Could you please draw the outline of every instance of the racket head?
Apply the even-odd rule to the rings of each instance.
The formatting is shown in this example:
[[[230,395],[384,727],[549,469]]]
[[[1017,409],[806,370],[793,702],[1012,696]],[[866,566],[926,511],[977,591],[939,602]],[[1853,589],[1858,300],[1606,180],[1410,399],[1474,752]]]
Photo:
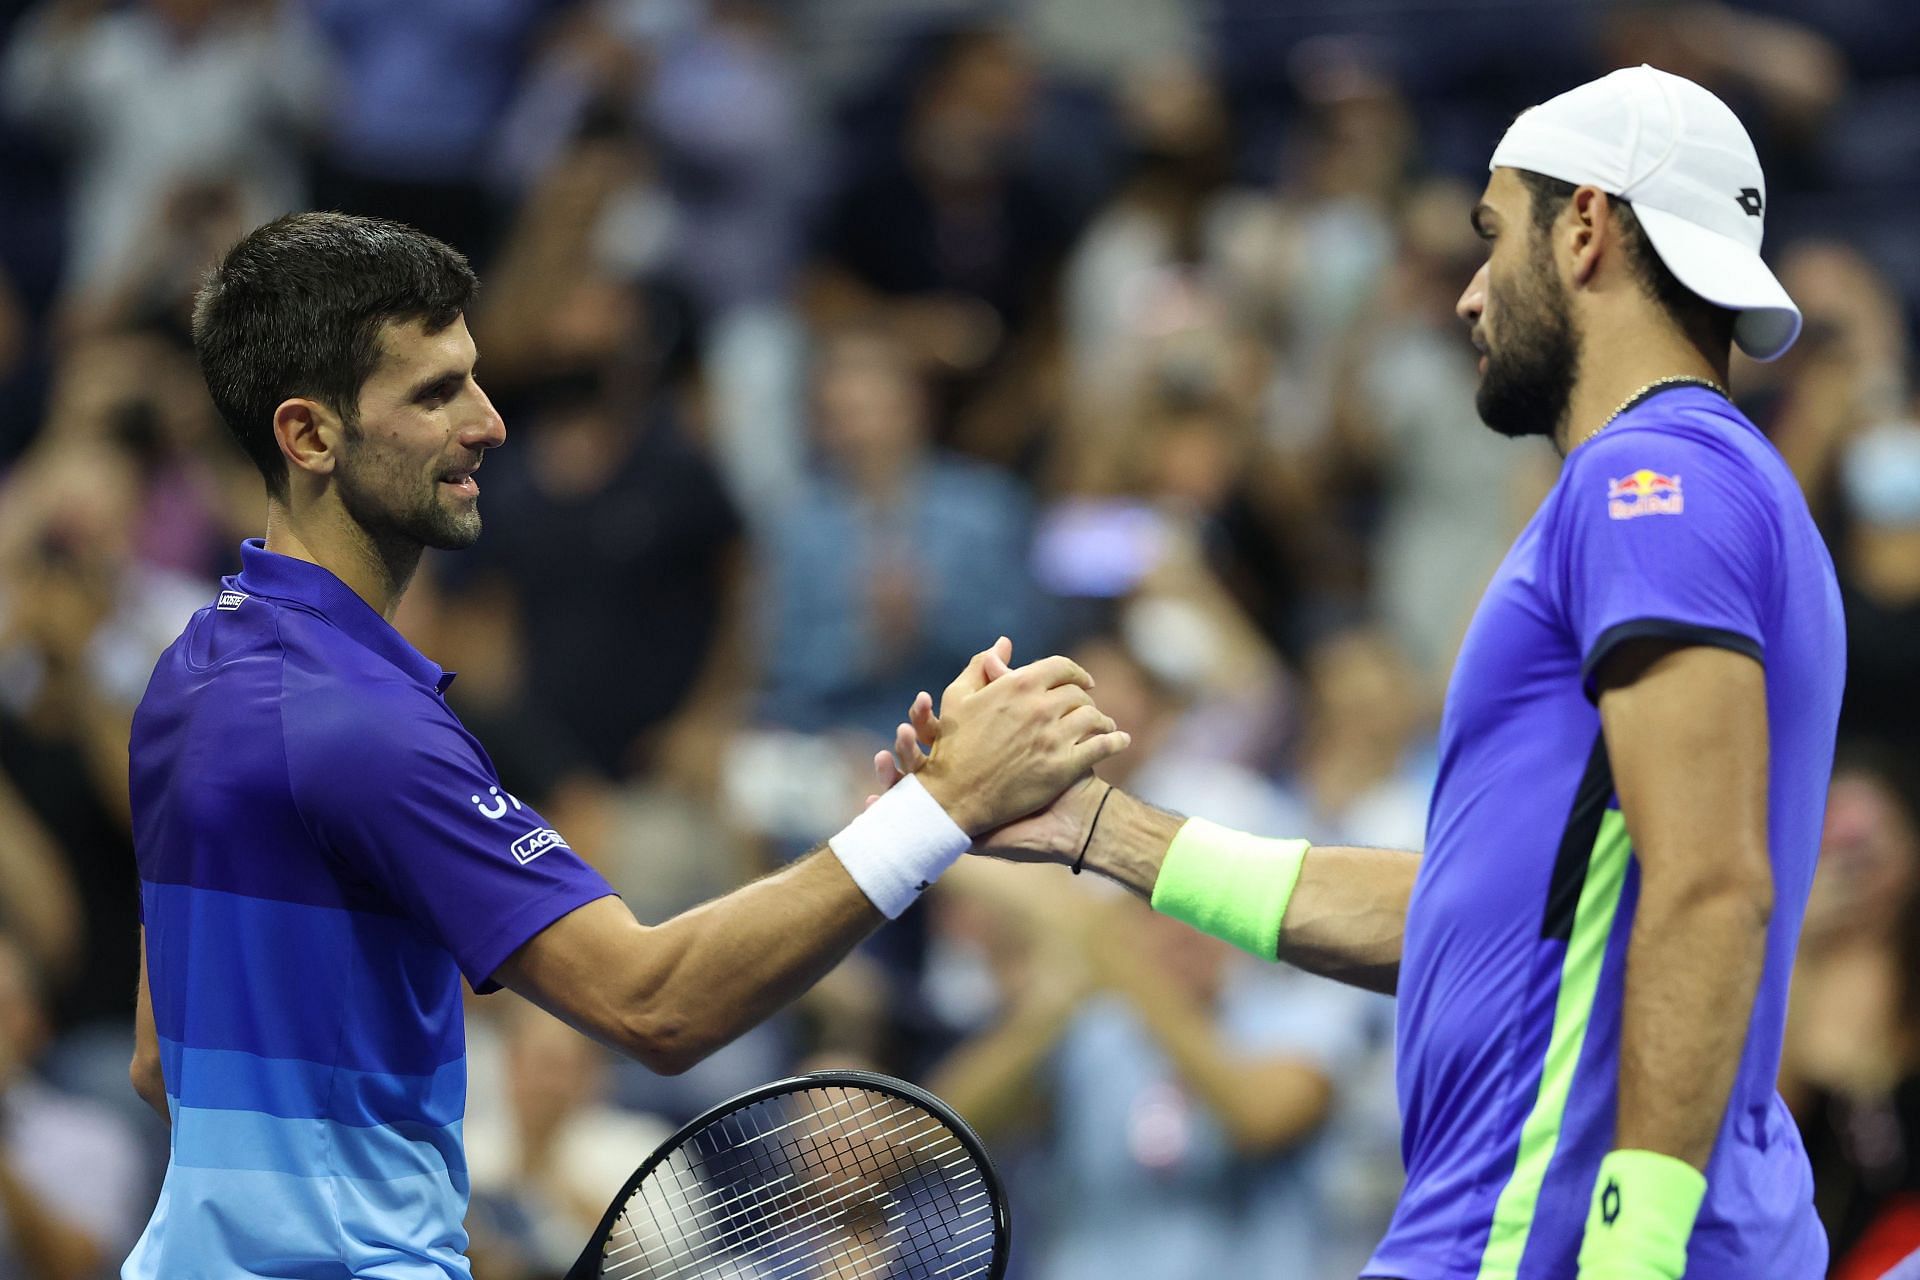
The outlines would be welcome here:
[[[828,1280],[1002,1280],[1012,1237],[1010,1214],[1000,1177],[978,1135],[948,1104],[922,1088],[876,1072],[833,1069],[791,1077],[755,1087],[718,1103],[686,1123],[643,1162],[616,1196],[565,1280],[733,1280],[737,1276],[781,1280],[804,1274]],[[909,1166],[896,1153],[891,1173],[909,1175],[899,1184],[911,1190],[928,1160],[937,1163],[944,1181],[965,1192],[963,1216],[944,1203],[940,1215],[955,1256],[933,1253],[937,1240],[923,1239],[910,1259],[877,1256],[820,1271],[807,1271],[806,1232],[826,1219],[844,1221],[851,1200],[859,1210],[895,1198],[876,1170],[862,1169],[855,1144],[898,1137],[912,1141],[918,1158]],[[810,1179],[830,1182],[826,1192],[812,1185],[797,1193],[754,1186],[750,1166],[721,1176],[721,1190],[699,1196],[698,1206],[658,1191],[671,1178],[683,1182],[689,1168],[727,1168],[727,1156],[773,1135],[748,1131],[727,1133],[726,1125],[751,1118],[757,1125],[782,1114],[782,1100],[791,1101],[795,1126],[816,1115],[847,1126],[849,1136],[821,1142],[834,1128],[798,1135],[798,1156],[827,1165],[809,1170]],[[780,1233],[764,1246],[769,1269],[755,1270],[755,1251],[743,1234],[746,1220],[764,1211]],[[705,1222],[661,1222],[662,1208],[693,1208]],[[726,1260],[727,1248],[742,1248],[741,1269]],[[796,1138],[776,1138],[783,1152],[794,1152]],[[874,1228],[888,1216],[872,1209]],[[713,1252],[717,1227],[723,1251]]]

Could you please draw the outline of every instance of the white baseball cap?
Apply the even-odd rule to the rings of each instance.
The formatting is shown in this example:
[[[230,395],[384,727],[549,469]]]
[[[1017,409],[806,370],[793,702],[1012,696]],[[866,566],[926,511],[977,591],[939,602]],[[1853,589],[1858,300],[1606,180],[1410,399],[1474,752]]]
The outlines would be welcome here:
[[[1766,362],[1784,353],[1800,333],[1801,312],[1760,256],[1766,197],[1765,180],[1751,139],[1731,109],[1710,91],[1686,79],[1645,65],[1619,70],[1571,90],[1521,114],[1494,151],[1489,168],[1512,167],[1579,185],[1591,185],[1628,201],[1662,262],[1690,292],[1738,313],[1734,340],[1750,357]]]

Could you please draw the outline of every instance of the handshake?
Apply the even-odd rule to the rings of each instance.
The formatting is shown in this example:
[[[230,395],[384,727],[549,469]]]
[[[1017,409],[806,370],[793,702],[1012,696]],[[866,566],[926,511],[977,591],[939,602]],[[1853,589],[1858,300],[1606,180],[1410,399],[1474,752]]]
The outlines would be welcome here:
[[[1013,669],[1011,642],[1004,637],[977,655],[944,691],[937,714],[930,694],[920,693],[897,732],[893,750],[877,752],[873,762],[883,794],[911,775],[969,839],[974,851],[1017,861],[1075,863],[1084,853],[1109,785],[1093,776],[1092,769],[1129,747],[1132,738],[1094,704],[1092,677],[1072,660],[1056,655]],[[882,798],[876,794],[866,801],[870,811]]]

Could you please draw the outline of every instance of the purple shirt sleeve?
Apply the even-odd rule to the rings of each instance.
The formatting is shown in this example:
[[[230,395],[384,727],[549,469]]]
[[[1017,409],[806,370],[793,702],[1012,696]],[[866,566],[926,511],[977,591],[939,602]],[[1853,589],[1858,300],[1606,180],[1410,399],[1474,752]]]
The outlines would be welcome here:
[[[321,714],[299,745],[289,732],[289,761],[298,803],[309,828],[351,874],[371,884],[451,953],[476,993],[498,989],[491,976],[508,955],[560,917],[614,891],[537,812],[506,791],[483,751],[444,703],[423,688],[374,690],[351,700],[364,705]]]
[[[1620,642],[1651,637],[1729,648],[1764,661],[1763,638],[1778,551],[1770,498],[1760,478],[1740,459],[1692,436],[1631,428],[1599,437],[1574,452],[1554,516],[1550,593],[1577,642],[1589,688],[1596,667]]]

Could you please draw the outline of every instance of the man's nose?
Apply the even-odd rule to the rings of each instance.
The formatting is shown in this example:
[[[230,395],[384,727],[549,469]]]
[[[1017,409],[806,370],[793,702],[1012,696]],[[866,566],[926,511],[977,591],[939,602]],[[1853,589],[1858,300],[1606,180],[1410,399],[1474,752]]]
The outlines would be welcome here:
[[[1484,311],[1488,276],[1488,265],[1483,263],[1476,271],[1456,303],[1456,315],[1468,325],[1476,324]]]
[[[479,402],[480,414],[463,434],[463,442],[473,447],[486,448],[495,448],[505,444],[506,430],[503,418],[476,382],[475,387]]]

